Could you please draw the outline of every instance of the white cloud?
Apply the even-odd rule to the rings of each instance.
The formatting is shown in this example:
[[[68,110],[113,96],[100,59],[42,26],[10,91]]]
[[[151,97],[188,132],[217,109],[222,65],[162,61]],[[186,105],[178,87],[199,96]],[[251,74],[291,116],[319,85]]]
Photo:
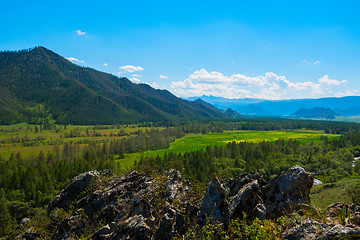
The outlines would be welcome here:
[[[108,64],[106,63],[103,64],[104,66],[108,66]]]
[[[210,95],[229,98],[256,98],[275,99],[313,97],[328,97],[343,94],[356,94],[356,92],[346,92],[347,88],[346,89],[347,80],[338,81],[340,80],[331,79],[328,75],[325,75],[316,81],[294,82],[289,81],[284,75],[278,75],[272,72],[266,72],[263,76],[251,77],[241,74],[235,74],[227,76],[217,71],[209,72],[204,69],[200,69],[190,74],[188,78],[182,81],[172,82],[171,87],[172,91],[179,96],[186,97],[206,95]]]
[[[78,30],[76,31],[77,35],[82,36],[86,35],[87,33],[88,32],[83,32],[80,30]]]
[[[120,70],[125,70],[126,72],[130,72],[130,73],[138,71],[142,71],[145,69],[141,68],[143,67],[130,65],[127,65],[119,67]]]
[[[304,59],[305,60],[300,61],[305,64],[309,64],[309,61],[308,61]]]
[[[136,78],[130,78],[129,80],[133,82],[138,83],[140,82],[140,80]]]
[[[74,62],[75,61],[81,63],[85,63],[85,61],[77,59],[73,57],[68,57],[70,58],[65,58],[68,60]]]
[[[134,77],[142,77],[142,75],[134,74],[131,75]]]
[[[167,88],[163,85],[159,85],[158,83],[154,82],[152,83],[147,83],[147,84],[156,89],[164,89]]]
[[[167,76],[160,74],[159,78],[164,79],[168,79],[168,76]]]
[[[319,62],[318,60],[314,62],[315,66],[317,64],[320,64],[320,60]]]
[[[330,79],[328,75],[324,75],[322,78],[318,79],[320,84],[327,85],[329,86],[334,85],[338,86],[342,84],[346,84],[347,82],[346,80],[338,81],[339,80]]]

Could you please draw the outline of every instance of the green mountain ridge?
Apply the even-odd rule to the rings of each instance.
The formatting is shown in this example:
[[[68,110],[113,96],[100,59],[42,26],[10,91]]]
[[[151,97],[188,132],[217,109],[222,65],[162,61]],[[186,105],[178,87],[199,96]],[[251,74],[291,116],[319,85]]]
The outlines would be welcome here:
[[[146,84],[134,84],[126,78],[120,78],[113,75],[88,68],[78,66],[57,54],[43,47],[36,47],[32,49],[14,52],[10,51],[0,52],[0,124],[9,124],[23,121],[34,122],[44,119],[52,119],[61,124],[101,124],[128,123],[150,121],[175,120],[196,120],[212,118],[224,118],[229,117],[220,111],[202,104],[191,102],[178,98],[166,90],[157,90]]]

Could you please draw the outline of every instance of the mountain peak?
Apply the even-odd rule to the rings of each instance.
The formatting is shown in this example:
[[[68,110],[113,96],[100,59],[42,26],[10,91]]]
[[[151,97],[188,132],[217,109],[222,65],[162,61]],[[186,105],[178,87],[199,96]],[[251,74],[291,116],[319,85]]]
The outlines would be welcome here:
[[[87,124],[105,124],[173,120],[196,120],[214,118],[223,118],[227,116],[217,109],[180,99],[167,91],[157,90],[146,84],[134,84],[126,78],[122,78],[89,68],[80,67],[70,62],[61,56],[42,46],[38,46],[34,48],[13,52],[0,52],[0,124],[6,124],[24,121],[36,123],[40,119],[52,118],[58,123]],[[29,112],[29,109],[39,109],[43,112]]]

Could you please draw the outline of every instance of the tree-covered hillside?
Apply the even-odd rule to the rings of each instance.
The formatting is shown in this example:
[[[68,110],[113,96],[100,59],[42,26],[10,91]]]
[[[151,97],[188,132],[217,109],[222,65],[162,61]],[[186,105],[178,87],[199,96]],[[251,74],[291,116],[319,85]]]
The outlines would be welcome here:
[[[216,118],[226,118],[225,114],[218,110],[205,105],[184,100],[178,98],[166,90],[156,90],[145,84],[134,84],[126,78],[121,78],[92,69],[78,66],[44,47],[37,47],[33,49],[14,52],[0,52],[0,124],[7,124],[25,121],[33,123],[42,123],[54,119],[57,123],[88,124],[103,124],[169,120],[182,120]]]

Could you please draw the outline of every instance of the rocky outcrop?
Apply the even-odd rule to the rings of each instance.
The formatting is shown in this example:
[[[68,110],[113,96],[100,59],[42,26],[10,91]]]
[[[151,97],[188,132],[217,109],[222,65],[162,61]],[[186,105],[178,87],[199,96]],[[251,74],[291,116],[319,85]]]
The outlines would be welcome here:
[[[284,173],[272,179],[270,183],[265,182],[258,174],[252,173],[241,177],[242,179],[227,181],[226,183],[229,189],[229,195],[231,199],[230,206],[233,218],[242,217],[243,212],[250,216],[257,217],[260,219],[270,218],[272,219],[289,214],[297,204],[309,202],[309,193],[313,183],[313,177],[300,166],[295,166]],[[238,189],[239,189],[235,195],[231,197],[236,191]]]
[[[274,218],[280,215],[288,214],[296,204],[305,202],[309,199],[308,195],[314,179],[300,167],[296,166],[267,183],[256,173],[245,174],[236,178],[221,182],[218,178],[214,178],[209,184],[203,197],[197,205],[192,205],[190,200],[191,190],[190,183],[182,178],[181,173],[175,170],[166,171],[166,178],[161,185],[154,179],[134,171],[124,177],[107,176],[95,171],[82,174],[74,178],[70,183],[49,205],[48,209],[51,213],[72,203],[74,210],[71,216],[64,218],[58,226],[52,239],[72,239],[85,236],[92,239],[169,239],[173,236],[185,234],[188,227],[196,224],[219,223],[226,226],[232,218],[243,217],[243,211],[249,216],[257,217],[261,219],[268,218]],[[91,186],[91,191],[84,191]],[[100,221],[103,225],[99,226]]]
[[[168,178],[168,179],[165,184],[168,190],[166,193],[166,198],[175,200],[182,201],[186,200],[188,194],[191,190],[189,181],[182,179],[181,172],[174,169],[171,169],[167,171],[166,170],[165,174]]]
[[[353,225],[331,224],[322,223],[309,219],[305,220],[305,221],[298,225],[285,231],[282,237],[283,239],[294,240],[318,240],[339,239],[360,239],[360,227]]]
[[[314,178],[301,167],[299,166],[295,166],[290,169],[286,172],[275,178],[271,180],[270,184],[264,187],[262,195],[263,195],[264,203],[266,210],[266,218],[274,218],[282,216],[290,213],[294,208],[297,204],[309,202],[310,200],[309,196],[310,190],[313,184]]]
[[[229,219],[229,204],[226,198],[226,192],[220,182],[218,178],[214,178],[210,183],[205,193],[204,197],[200,200],[199,207],[200,211],[198,215],[199,220],[200,224],[212,223],[217,222],[223,223],[227,223]]]
[[[52,239],[72,239],[83,236],[89,236],[89,229],[95,229],[90,235],[90,239],[150,239],[156,237],[156,239],[168,239],[172,234],[179,233],[185,233],[185,216],[196,216],[197,208],[187,202],[188,194],[191,190],[189,182],[182,179],[180,172],[173,170],[167,172],[167,178],[164,185],[165,189],[159,185],[155,179],[149,177],[138,173],[134,171],[127,175],[122,177],[112,176],[106,176],[95,171],[82,174],[74,178],[66,188],[49,204],[48,210],[51,214],[59,208],[66,207],[68,203],[73,202],[74,210],[71,216],[64,218],[58,226]],[[84,192],[96,178],[96,182],[91,191]],[[100,227],[98,225],[100,222],[107,223]],[[83,195],[78,193],[83,191]],[[176,201],[176,207],[173,205]],[[70,198],[71,193],[74,195]]]
[[[96,180],[100,175],[101,174],[97,171],[89,171],[91,172],[86,172],[79,175],[72,179],[72,181],[68,184],[66,188],[59,193],[50,203],[48,207],[49,211],[53,210],[56,208],[63,208],[67,206],[81,194],[90,184],[95,182]]]

